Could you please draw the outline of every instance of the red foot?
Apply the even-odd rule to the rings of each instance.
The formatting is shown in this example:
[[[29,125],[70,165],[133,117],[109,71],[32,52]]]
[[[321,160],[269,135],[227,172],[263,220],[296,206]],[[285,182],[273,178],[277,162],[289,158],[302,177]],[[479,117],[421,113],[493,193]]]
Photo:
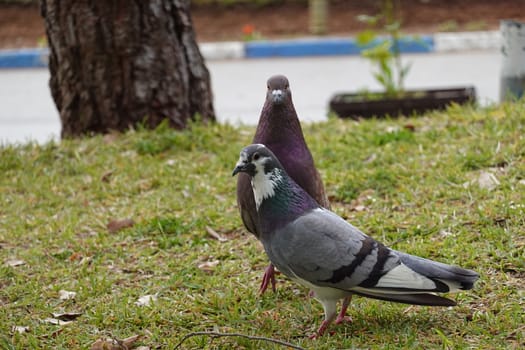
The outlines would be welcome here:
[[[350,296],[345,297],[343,301],[341,310],[336,319],[334,323],[339,324],[345,322],[352,322],[351,317],[345,315],[352,298],[352,295],[348,295]],[[329,315],[328,319],[325,319],[321,324],[319,328],[315,334],[308,337],[311,339],[317,339],[323,335],[333,319],[335,315]],[[330,336],[336,333],[334,332],[329,332]]]
[[[353,321],[351,317],[349,316],[343,316],[345,317],[338,316],[335,321],[334,323],[336,324],[347,323],[352,323]]]
[[[338,315],[335,321],[336,324],[340,324],[344,322],[348,322],[348,323],[352,322],[352,321],[351,317],[349,317],[345,316],[347,311],[347,309],[351,301],[352,297],[352,295],[351,295],[347,297],[343,300],[343,301],[340,313]]]
[[[259,293],[261,295],[265,292],[268,287],[268,284],[271,283],[272,288],[273,292],[276,292],[276,288],[275,271],[274,267],[271,263],[265,270],[262,281],[260,286]]]
[[[309,336],[310,339],[319,339],[317,338],[323,336],[327,328],[330,323],[330,321],[324,320],[321,324],[317,332]]]

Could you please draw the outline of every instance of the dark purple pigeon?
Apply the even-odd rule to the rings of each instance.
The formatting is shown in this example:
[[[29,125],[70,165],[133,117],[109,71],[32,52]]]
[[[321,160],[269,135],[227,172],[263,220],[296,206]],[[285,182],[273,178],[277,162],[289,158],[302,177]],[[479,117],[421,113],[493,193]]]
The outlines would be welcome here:
[[[288,79],[282,75],[276,75],[268,78],[266,99],[262,110],[254,138],[252,143],[260,143],[266,145],[277,157],[284,167],[289,176],[322,206],[326,208],[330,207],[320,175],[315,167],[314,162],[303,135],[300,123],[293,104]],[[242,220],[246,228],[259,239],[260,231],[253,193],[250,182],[250,177],[245,174],[239,174],[237,185],[237,201]],[[275,285],[274,268],[271,263],[266,269],[259,292],[264,293],[270,281],[275,292]]]

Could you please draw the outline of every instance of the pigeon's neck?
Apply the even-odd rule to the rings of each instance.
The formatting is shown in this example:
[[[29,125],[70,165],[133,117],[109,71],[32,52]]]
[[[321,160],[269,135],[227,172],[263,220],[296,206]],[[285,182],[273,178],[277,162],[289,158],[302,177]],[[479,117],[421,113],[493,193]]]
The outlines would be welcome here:
[[[252,180],[252,184],[256,206],[260,221],[262,234],[273,232],[277,229],[287,224],[308,211],[319,207],[316,201],[289,177],[282,169],[277,168],[268,173],[258,173]]]
[[[256,173],[252,180],[252,185],[256,206],[257,211],[261,205],[263,201],[272,198],[276,195],[276,190],[285,180],[285,175],[282,170],[277,168],[268,173],[261,171]]]
[[[305,142],[300,123],[292,103],[285,103],[277,105],[270,103],[266,103],[263,107],[260,120],[254,138],[254,142],[262,142],[266,144],[278,143],[288,139],[288,143],[304,144]]]

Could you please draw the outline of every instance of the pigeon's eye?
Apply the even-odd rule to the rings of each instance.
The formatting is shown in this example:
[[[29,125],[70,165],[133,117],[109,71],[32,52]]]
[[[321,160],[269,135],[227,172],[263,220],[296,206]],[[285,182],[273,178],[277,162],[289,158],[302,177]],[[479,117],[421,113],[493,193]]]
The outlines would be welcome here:
[[[285,86],[285,89],[288,89],[289,87],[289,85],[287,83]]]
[[[253,158],[252,156],[253,160],[257,161],[260,157],[261,156],[257,153],[254,153]]]

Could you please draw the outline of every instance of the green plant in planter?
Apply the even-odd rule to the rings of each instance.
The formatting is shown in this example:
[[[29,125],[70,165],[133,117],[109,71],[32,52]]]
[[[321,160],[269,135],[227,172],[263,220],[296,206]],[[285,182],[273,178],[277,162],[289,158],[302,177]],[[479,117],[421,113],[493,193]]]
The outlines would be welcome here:
[[[358,44],[365,48],[361,53],[362,56],[368,59],[377,66],[378,71],[374,72],[374,77],[381,85],[384,89],[384,94],[389,97],[398,97],[404,93],[404,81],[410,69],[410,64],[403,64],[401,58],[399,46],[401,37],[401,22],[396,13],[399,6],[399,2],[395,0],[382,0],[381,11],[376,16],[362,15],[358,16],[358,20],[366,23],[369,28],[359,33],[356,39]],[[380,40],[378,30],[379,26],[387,35],[387,40]]]

